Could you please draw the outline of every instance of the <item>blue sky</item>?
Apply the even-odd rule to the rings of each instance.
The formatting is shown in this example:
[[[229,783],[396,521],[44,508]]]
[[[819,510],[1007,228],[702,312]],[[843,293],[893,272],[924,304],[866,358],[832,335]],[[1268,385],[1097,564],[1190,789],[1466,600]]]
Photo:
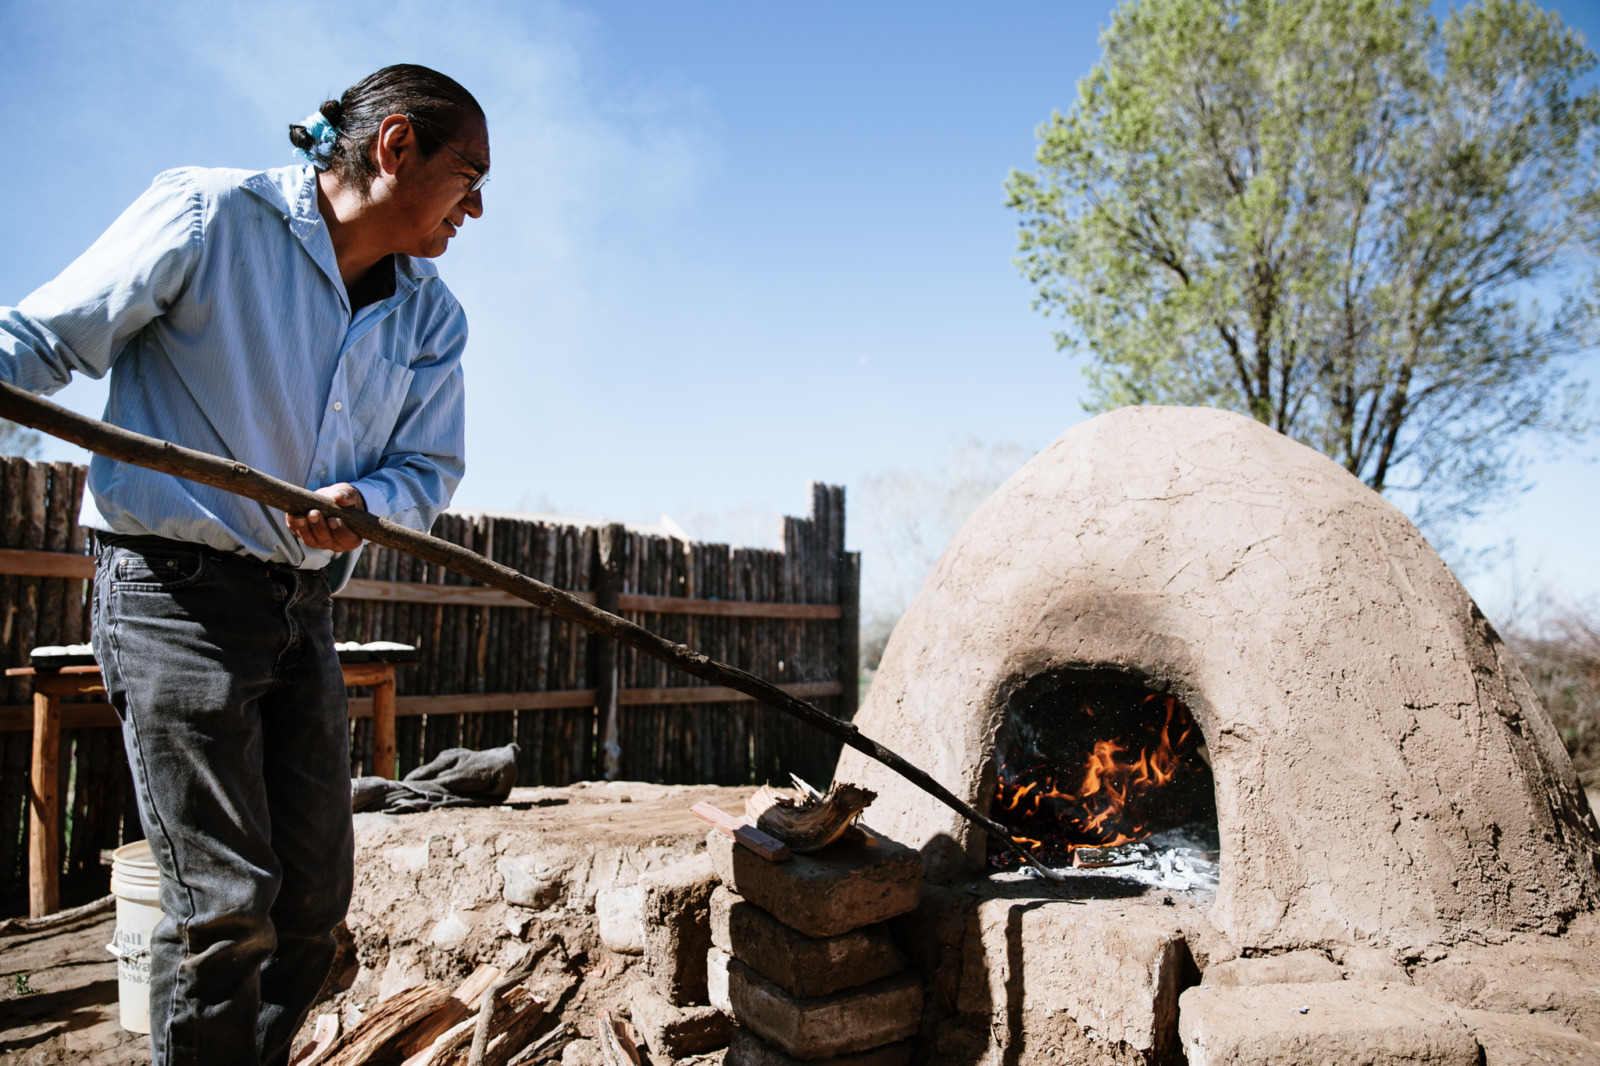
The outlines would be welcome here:
[[[456,503],[477,508],[555,507],[569,513],[647,520],[668,512],[697,534],[770,539],[773,515],[802,508],[807,478],[856,484],[888,468],[935,468],[963,438],[1036,449],[1082,418],[1079,364],[1054,349],[1049,322],[1030,309],[1031,290],[1014,268],[1015,218],[1002,204],[1008,170],[1030,166],[1036,125],[1055,107],[1070,107],[1076,81],[1094,63],[1109,4],[420,3],[84,4],[13,2],[0,7],[0,92],[9,106],[13,164],[0,170],[0,200],[11,253],[0,259],[0,302],[13,302],[65,266],[161,169],[186,163],[261,168],[291,162],[284,126],[374,67],[406,59],[449,71],[477,94],[489,113],[495,165],[483,220],[469,223],[439,266],[469,311],[469,472]],[[1473,537],[1481,545],[1517,541],[1517,573],[1582,595],[1600,594],[1596,445],[1536,461],[1537,487]],[[1491,611],[1509,583],[1507,565],[1468,577]],[[1593,41],[1600,40],[1600,5],[1555,5]],[[104,386],[79,381],[57,399],[98,415]]]

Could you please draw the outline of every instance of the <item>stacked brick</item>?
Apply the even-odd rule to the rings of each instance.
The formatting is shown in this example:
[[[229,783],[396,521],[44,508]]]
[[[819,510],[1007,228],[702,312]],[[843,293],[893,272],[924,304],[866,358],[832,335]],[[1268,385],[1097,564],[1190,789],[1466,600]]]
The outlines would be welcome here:
[[[910,1060],[923,1006],[922,982],[890,938],[887,920],[917,908],[921,892],[921,859],[916,851],[880,838],[868,843],[843,843],[780,863],[768,862],[714,831],[708,839],[710,858],[720,885],[710,897],[710,945],[707,956],[708,999],[737,1019],[724,1066],[902,1066]]]
[[[632,1023],[656,1056],[672,1060],[711,1051],[727,1045],[733,1021],[725,1010],[708,1003],[706,960],[710,946],[709,913],[713,890],[718,886],[708,855],[701,853],[642,877],[644,950],[647,979],[632,986],[630,1000]]]

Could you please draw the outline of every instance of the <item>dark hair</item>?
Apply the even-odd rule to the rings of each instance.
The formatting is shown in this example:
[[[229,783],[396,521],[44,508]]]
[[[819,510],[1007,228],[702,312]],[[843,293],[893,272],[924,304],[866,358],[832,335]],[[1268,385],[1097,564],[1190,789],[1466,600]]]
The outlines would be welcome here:
[[[426,157],[460,131],[463,124],[473,118],[485,119],[484,111],[469,91],[448,76],[418,64],[396,64],[377,70],[346,90],[338,99],[325,101],[318,110],[339,133],[327,160],[342,182],[365,191],[378,173],[370,153],[383,119],[396,114],[408,117],[424,142],[423,152]],[[289,139],[296,148],[310,151],[316,143],[304,125],[297,123],[289,125]]]

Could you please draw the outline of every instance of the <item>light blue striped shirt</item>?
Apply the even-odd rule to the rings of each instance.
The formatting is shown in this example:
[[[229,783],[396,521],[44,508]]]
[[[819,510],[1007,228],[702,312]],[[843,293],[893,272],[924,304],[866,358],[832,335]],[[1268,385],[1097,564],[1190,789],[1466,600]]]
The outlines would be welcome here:
[[[189,168],[165,172],[80,258],[14,308],[0,308],[0,378],[36,393],[53,393],[75,372],[112,379],[105,419],[115,425],[235,460],[310,490],[345,481],[359,489],[370,512],[424,532],[446,507],[464,471],[464,397],[461,358],[467,335],[466,316],[430,262],[396,254],[394,295],[352,313],[329,233],[319,214],[315,170],[300,166],[258,172]],[[221,490],[95,456],[87,482],[98,510],[112,532],[161,535],[312,570],[330,565],[335,588],[343,586],[357,555],[307,548],[287,530],[282,513]]]

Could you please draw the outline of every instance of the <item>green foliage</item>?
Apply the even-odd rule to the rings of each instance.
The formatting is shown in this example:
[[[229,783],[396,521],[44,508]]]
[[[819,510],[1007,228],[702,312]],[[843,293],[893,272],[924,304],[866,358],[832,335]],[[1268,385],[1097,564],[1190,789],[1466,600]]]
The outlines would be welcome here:
[[[1511,633],[1507,642],[1519,659],[1522,670],[1551,717],[1583,782],[1591,789],[1600,789],[1600,619],[1569,609],[1548,631],[1537,634]]]
[[[1080,84],[1076,106],[1039,127],[1038,172],[1011,174],[1008,201],[1022,216],[1019,265],[1038,287],[1037,307],[1067,320],[1057,344],[1087,350],[1093,409],[1148,403],[1207,404],[1244,412],[1330,455],[1373,487],[1414,491],[1423,518],[1460,518],[1516,484],[1513,444],[1527,431],[1585,432],[1583,396],[1569,381],[1568,358],[1592,343],[1600,288],[1593,269],[1600,242],[1600,93],[1576,89],[1596,61],[1581,37],[1530,2],[1481,0],[1437,22],[1419,0],[1128,0],[1103,35],[1103,58]],[[1534,293],[1557,294],[1559,307],[1543,306]]]
[[[0,456],[10,455],[33,459],[39,458],[42,453],[40,434],[8,420],[0,419]]]

